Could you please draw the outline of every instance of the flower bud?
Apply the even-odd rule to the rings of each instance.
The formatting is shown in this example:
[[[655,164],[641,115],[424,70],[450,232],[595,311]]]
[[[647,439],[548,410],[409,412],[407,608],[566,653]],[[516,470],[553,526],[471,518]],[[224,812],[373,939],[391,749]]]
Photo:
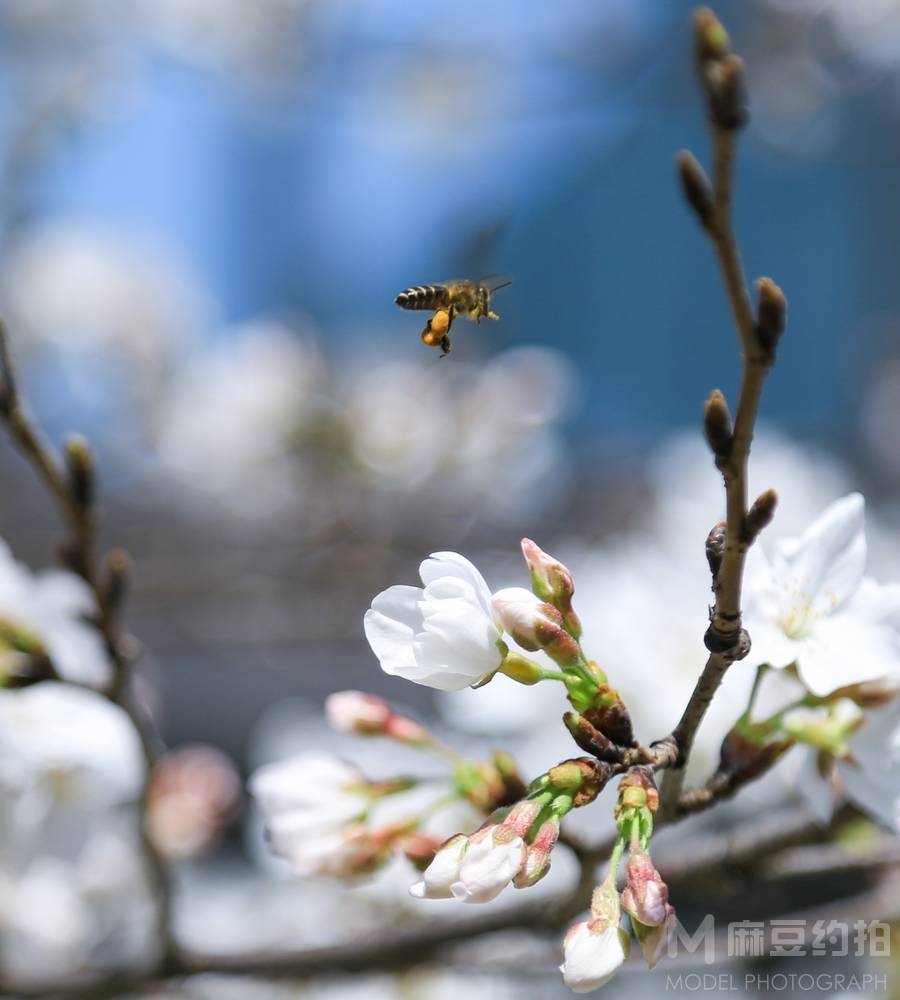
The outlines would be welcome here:
[[[713,221],[714,209],[713,197],[710,183],[702,167],[693,155],[688,150],[682,150],[677,157],[677,164],[683,195],[685,199],[694,212],[701,226],[705,229],[709,229]]]
[[[592,896],[590,918],[571,927],[564,939],[564,962],[560,967],[565,983],[573,992],[580,993],[590,992],[599,988],[609,981],[628,956],[630,945],[630,939],[624,930],[619,927],[620,915],[619,901],[614,882],[608,880],[597,888]]]
[[[334,693],[328,696],[325,702],[325,713],[328,720],[335,729],[342,732],[369,735],[383,734],[388,721],[392,713],[390,706],[382,699],[377,696],[353,690],[348,690]]]
[[[760,344],[770,364],[774,361],[776,347],[784,331],[786,319],[787,301],[781,289],[771,278],[763,277],[756,282],[758,296],[756,333]]]
[[[468,837],[462,833],[449,838],[436,852],[431,862],[424,870],[422,880],[410,887],[409,892],[414,897],[431,899],[452,898],[453,894],[451,887],[458,881],[461,863],[468,845]]]
[[[727,460],[731,453],[733,434],[732,420],[727,403],[724,396],[720,390],[716,389],[710,395],[706,402],[704,410],[704,432],[708,443],[717,460]]]
[[[634,745],[633,730],[629,712],[617,691],[608,684],[600,684],[594,695],[594,704],[582,713],[589,722],[616,745],[626,747]]]
[[[659,804],[659,797],[652,769],[647,766],[634,766],[624,775],[619,784],[619,796],[616,808],[617,819],[622,810],[636,808],[646,808],[652,813],[657,811]]]
[[[675,912],[671,904],[666,905],[666,915],[662,923],[655,925],[646,925],[632,918],[632,927],[648,967],[652,969],[663,955],[676,922]]]
[[[483,903],[494,899],[516,876],[524,863],[526,847],[523,839],[507,827],[492,825],[484,828],[470,836],[460,865],[458,879],[450,887],[453,897],[465,903]]]
[[[551,852],[557,841],[559,835],[560,823],[558,818],[552,816],[542,824],[531,843],[527,846],[524,862],[519,872],[513,879],[513,885],[517,888],[527,888],[537,883],[549,871],[551,862]]]
[[[630,940],[626,932],[617,926],[601,926],[592,920],[573,925],[564,938],[564,961],[560,968],[566,986],[575,993],[587,993],[598,989],[610,981],[628,956],[630,949]]]
[[[707,62],[703,76],[708,98],[711,116],[716,126],[727,131],[734,131],[744,126],[748,119],[743,61],[738,55],[730,54],[719,61]]]
[[[582,657],[579,645],[565,629],[563,617],[559,610],[523,588],[506,588],[493,594],[493,608],[502,626],[518,644],[529,651],[544,650],[559,666],[573,666],[580,662]]]
[[[524,799],[514,805],[500,825],[518,836],[525,838],[527,834],[538,818],[542,810],[542,804],[532,799]]]
[[[730,53],[730,40],[726,30],[713,11],[707,7],[702,7],[696,10],[694,18],[695,50],[698,61],[701,65],[710,61],[719,61]]]
[[[658,926],[664,922],[668,914],[668,888],[655,868],[648,854],[644,851],[638,850],[630,854],[626,868],[626,885],[621,897],[622,908],[634,919],[648,926]]]
[[[546,786],[558,794],[571,797],[573,801],[573,807],[578,808],[591,802],[599,795],[612,775],[613,769],[610,764],[591,758],[575,758],[560,763],[548,771]]]
[[[603,761],[616,762],[621,758],[621,750],[616,746],[591,723],[583,716],[574,712],[566,712],[563,717],[564,723],[578,746],[587,753],[593,754]]]
[[[751,543],[757,536],[773,519],[778,500],[777,494],[774,489],[769,489],[764,492],[753,502],[746,516],[744,528],[744,538],[747,543]]]
[[[329,695],[325,703],[325,714],[332,726],[338,731],[368,736],[383,736],[408,745],[422,745],[429,742],[429,734],[423,726],[411,718],[395,713],[388,703],[375,695],[353,690],[348,690]]]
[[[423,872],[427,870],[432,863],[443,842],[440,838],[421,832],[413,832],[399,836],[395,842],[395,846],[418,871]]]
[[[572,608],[571,602],[574,592],[574,584],[570,571],[559,561],[545,552],[530,539],[524,538],[521,542],[521,547],[530,571],[533,592],[536,596],[557,608],[563,616],[565,627],[577,639],[581,633],[581,623]]]
[[[94,492],[94,463],[91,451],[87,440],[79,434],[72,434],[65,443],[65,455],[69,478],[69,488],[72,496],[80,508],[86,508],[90,506],[93,500]]]
[[[167,754],[158,761],[152,772],[147,792],[145,824],[147,833],[160,853],[168,859],[195,858],[209,850],[220,838],[222,833],[237,811],[240,795],[240,781],[235,766],[227,756],[210,746],[197,744],[183,747]]]

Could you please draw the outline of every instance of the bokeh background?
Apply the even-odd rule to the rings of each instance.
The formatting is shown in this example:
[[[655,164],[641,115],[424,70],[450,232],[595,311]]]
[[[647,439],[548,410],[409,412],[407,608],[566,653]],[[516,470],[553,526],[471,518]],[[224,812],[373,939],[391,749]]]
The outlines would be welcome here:
[[[511,741],[536,769],[569,751],[550,709],[509,684],[491,701],[445,700],[382,675],[362,636],[361,617],[374,593],[395,582],[410,582],[427,552],[452,548],[473,557],[494,586],[524,582],[515,551],[523,534],[572,560],[585,608],[598,624],[597,654],[628,671],[628,637],[615,626],[646,599],[635,578],[652,579],[679,643],[648,636],[648,662],[674,679],[646,711],[661,733],[671,725],[698,669],[707,601],[702,541],[721,509],[716,476],[697,435],[702,400],[715,385],[734,395],[738,378],[736,342],[711,252],[677,193],[673,155],[684,146],[705,157],[708,143],[690,55],[689,4],[658,0],[561,0],[555,4],[418,0],[1,0],[0,5],[0,303],[33,409],[53,439],[75,429],[90,437],[101,467],[105,540],[126,546],[136,565],[129,621],[143,645],[142,688],[169,746],[201,741],[226,751],[242,771],[293,748],[339,744],[317,719],[328,691],[357,686],[401,701],[460,740]],[[790,297],[790,324],[765,395],[756,486],[775,486],[784,501],[776,533],[791,534],[840,493],[861,488],[869,498],[874,575],[897,579],[896,502],[900,492],[900,288],[895,251],[900,224],[900,4],[892,0],[722,0],[715,6],[747,61],[752,120],[740,146],[736,218],[749,275],[772,274]],[[263,888],[250,837],[238,823],[215,855],[183,874],[204,901],[183,923],[228,943],[245,941],[236,922],[252,901],[260,944],[298,943],[322,930],[311,914],[332,889]],[[458,326],[453,355],[443,360],[419,344],[420,318],[392,304],[406,285],[508,271],[515,282],[496,296],[501,322]],[[18,558],[40,567],[52,562],[60,528],[21,460],[0,448],[0,531]],[[684,645],[684,673],[660,662]],[[636,697],[651,678],[631,671]]]

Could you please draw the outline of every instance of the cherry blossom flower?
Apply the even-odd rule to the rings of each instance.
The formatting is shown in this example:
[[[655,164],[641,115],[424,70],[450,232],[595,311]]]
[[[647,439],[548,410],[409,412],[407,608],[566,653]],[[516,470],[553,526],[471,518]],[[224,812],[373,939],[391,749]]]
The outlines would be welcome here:
[[[590,920],[575,924],[568,932],[564,940],[564,961],[560,968],[565,983],[574,993],[586,993],[599,989],[613,977],[627,957],[630,949],[630,941],[626,932],[616,924],[604,925],[598,921]]]
[[[768,559],[757,545],[753,550],[756,566],[748,578],[745,622],[752,638],[752,661],[782,668],[796,662],[801,680],[813,694],[824,696],[841,687],[887,677],[900,672],[900,585],[880,585],[864,577],[866,554],[863,497],[856,493],[832,503],[800,538],[782,542]]]
[[[277,842],[282,835],[292,838],[301,836],[306,833],[331,831],[361,818],[367,810],[368,800],[364,779],[358,771],[338,758],[325,754],[308,753],[260,767],[250,778],[249,788],[264,814],[273,841]]]
[[[21,833],[40,826],[52,805],[105,807],[137,800],[145,771],[137,735],[124,711],[98,694],[66,684],[47,682],[16,691],[0,691],[0,794],[10,797],[13,829]]]
[[[816,754],[809,754],[806,763],[807,772],[796,782],[796,786],[824,822],[829,821],[835,807],[846,798],[893,832],[900,833],[900,697],[895,697],[890,703],[882,707],[868,710],[863,714],[858,728],[847,738],[847,753],[830,761],[831,768],[824,781],[818,767]]]
[[[366,636],[384,671],[439,690],[457,690],[485,681],[501,666],[503,654],[500,644],[501,631],[493,610],[491,593],[481,574],[467,559],[453,552],[438,552],[423,562],[419,571],[425,588],[395,585],[377,595],[363,620]]]
[[[35,574],[14,559],[8,547],[0,539],[0,618],[12,626],[24,629],[40,642],[62,679],[100,688],[110,679],[110,666],[99,633],[84,619],[95,610],[94,602],[85,584],[72,573],[61,570],[49,570]]]

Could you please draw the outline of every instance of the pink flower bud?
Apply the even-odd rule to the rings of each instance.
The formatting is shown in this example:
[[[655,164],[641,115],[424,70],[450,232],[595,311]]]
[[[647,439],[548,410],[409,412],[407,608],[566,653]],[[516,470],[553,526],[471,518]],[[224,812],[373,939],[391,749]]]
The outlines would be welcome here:
[[[493,608],[502,626],[518,644],[528,651],[543,650],[560,666],[576,665],[582,658],[578,644],[564,628],[563,616],[553,605],[543,602],[524,588],[506,588],[493,595]]]
[[[521,540],[522,551],[530,571],[534,593],[542,600],[555,603],[558,598],[570,599],[574,592],[574,586],[570,572],[562,563],[542,550],[536,543],[526,537]]]
[[[505,818],[501,825],[515,834],[524,838],[541,813],[541,805],[532,799],[525,799],[515,804]]]
[[[514,587],[502,589],[493,595],[493,607],[502,626],[518,644],[528,651],[538,650],[543,644],[538,637],[538,630],[557,629],[561,627],[561,617],[555,608],[538,599],[535,595],[523,588]]]
[[[559,561],[545,552],[530,539],[524,538],[521,543],[522,550],[530,571],[533,591],[540,598],[556,607],[563,616],[567,630],[574,636],[579,636],[581,632],[580,623],[572,608],[571,602],[574,592],[574,584],[570,571]]]
[[[240,779],[231,760],[213,747],[198,744],[183,747],[162,757],[153,770],[147,796],[146,831],[164,857],[179,859],[197,857],[213,846],[236,811],[240,796]]]
[[[530,887],[546,875],[550,868],[552,850],[558,838],[560,825],[559,820],[553,817],[542,824],[532,842],[527,848],[524,862],[520,871],[513,880],[514,886],[518,888]]]
[[[659,925],[653,926],[646,925],[632,918],[632,927],[648,967],[652,969],[663,955],[676,922],[675,912],[673,907],[667,903],[665,917]]]
[[[621,897],[622,908],[632,917],[644,925],[656,927],[664,923],[669,909],[668,900],[668,889],[646,852],[638,851],[631,853],[626,868],[627,883]]]
[[[392,714],[385,727],[385,736],[398,742],[411,745],[421,745],[429,743],[430,737],[424,726],[407,716],[396,714]]]
[[[430,866],[443,843],[442,839],[422,832],[413,832],[397,838],[395,846],[417,870],[424,872]]]
[[[382,733],[392,713],[388,704],[382,699],[373,695],[353,690],[348,690],[329,695],[325,703],[325,714],[332,726],[339,731],[370,735]]]

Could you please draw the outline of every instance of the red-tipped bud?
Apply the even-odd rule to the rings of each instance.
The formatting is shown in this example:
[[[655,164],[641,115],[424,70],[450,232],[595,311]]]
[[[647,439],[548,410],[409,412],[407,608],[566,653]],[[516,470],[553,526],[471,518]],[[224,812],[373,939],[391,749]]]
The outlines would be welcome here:
[[[542,824],[531,842],[526,849],[525,859],[521,869],[513,880],[513,885],[518,888],[525,888],[533,885],[546,875],[550,868],[552,850],[556,843],[559,835],[560,824],[558,818],[552,817]]]
[[[648,926],[657,926],[665,922],[669,910],[668,899],[668,888],[655,868],[648,854],[643,851],[631,852],[626,868],[627,883],[621,897],[622,907],[632,918]]]
[[[570,571],[561,562],[542,550],[539,546],[528,538],[523,538],[521,544],[523,554],[529,567],[534,594],[542,600],[553,605],[563,616],[565,626],[570,633],[577,638],[581,633],[580,622],[573,610],[571,604],[574,591],[574,583]]]
[[[543,650],[560,666],[574,666],[580,662],[582,655],[577,641],[566,631],[562,614],[552,605],[542,601],[524,588],[506,588],[493,595],[493,607],[502,626],[520,646],[530,651]]]

